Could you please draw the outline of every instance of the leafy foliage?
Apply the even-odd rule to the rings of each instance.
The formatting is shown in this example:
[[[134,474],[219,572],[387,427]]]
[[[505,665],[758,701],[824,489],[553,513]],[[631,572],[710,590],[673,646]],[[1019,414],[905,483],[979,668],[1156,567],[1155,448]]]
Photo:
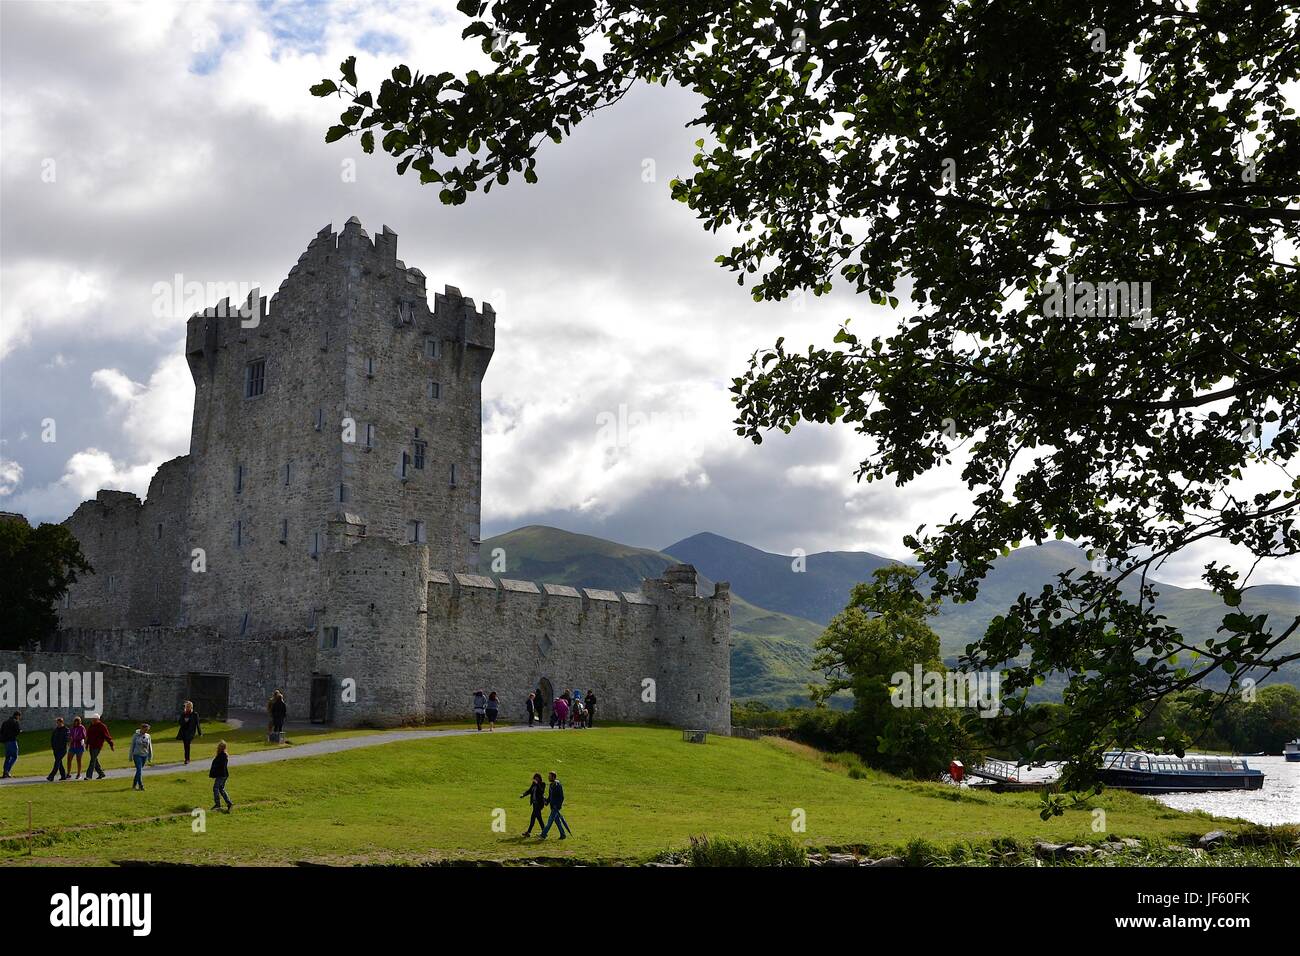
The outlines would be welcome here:
[[[825,682],[812,688],[813,699],[823,702],[842,690],[851,690],[856,706],[846,721],[854,738],[854,749],[879,768],[933,778],[942,773],[954,756],[964,756],[971,743],[954,710],[897,706],[894,679],[898,673],[911,674],[915,666],[937,675],[947,671],[939,655],[939,639],[925,621],[936,610],[936,602],[921,597],[914,589],[917,570],[898,565],[875,570],[872,582],[857,585],[845,610],[834,618],[817,644],[819,652],[812,665],[826,674]]]
[[[0,520],[0,607],[4,607],[5,625],[0,632],[0,648],[16,649],[49,636],[57,627],[56,604],[80,573],[94,572],[83,555],[75,537],[64,526],[44,523],[34,529],[24,521]]]
[[[1300,76],[1300,12],[1268,0],[907,0],[795,2],[462,2],[459,6],[493,67],[486,72],[421,74],[399,65],[375,94],[359,89],[354,58],[312,91],[348,102],[328,141],[358,133],[368,153],[376,143],[453,205],[518,175],[534,182],[538,146],[620,99],[635,82],[680,84],[700,95],[695,170],[671,187],[708,230],[739,229],[738,245],[718,261],[762,300],[829,291],[838,281],[901,313],[892,335],[867,339],[844,325],[832,349],[762,349],[734,384],[738,433],[755,441],[805,421],[846,423],[865,439],[859,478],[906,483],[954,462],[973,495],[973,510],[908,536],[937,597],[971,600],[995,557],[1022,543],[1064,538],[1090,547],[1098,566],[1022,596],[967,649],[965,667],[1007,666],[1008,736],[1030,760],[1048,744],[1023,718],[1027,692],[1050,674],[1065,674],[1070,722],[1052,728],[1051,739],[1076,759],[1065,784],[1081,783],[1099,763],[1103,735],[1144,746],[1144,719],[1160,699],[1217,675],[1261,677],[1298,658],[1281,647],[1300,623],[1238,611],[1254,562],[1300,551],[1296,478],[1288,470],[1300,447],[1299,127],[1284,90]],[[1206,564],[1203,578],[1223,599],[1220,635],[1195,646],[1157,613],[1146,575],[1172,556],[1210,539],[1235,544],[1251,568]],[[1094,284],[1150,283],[1150,309],[1133,315],[1113,285],[1105,304],[1082,297],[1078,309],[1049,308],[1073,276]]]

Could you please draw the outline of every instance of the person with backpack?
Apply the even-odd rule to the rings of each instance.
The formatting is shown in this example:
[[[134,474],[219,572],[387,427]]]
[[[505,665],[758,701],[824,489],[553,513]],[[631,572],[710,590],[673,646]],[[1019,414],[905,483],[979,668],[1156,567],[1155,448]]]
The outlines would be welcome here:
[[[111,751],[115,749],[114,741],[106,724],[102,719],[102,715],[97,714],[93,717],[86,736],[87,746],[90,757],[85,777],[87,781],[91,780],[93,775],[97,774],[99,779],[104,779],[105,773],[99,762],[99,755],[106,742]]]
[[[15,711],[12,716],[0,724],[0,744],[3,744],[4,753],[3,772],[0,777],[7,778],[12,776],[11,771],[19,756],[19,745],[18,741],[21,730],[22,711]]]
[[[497,693],[494,691],[489,693],[486,705],[486,716],[489,732],[494,731],[495,725],[499,711],[499,701]]]
[[[540,839],[545,839],[552,825],[556,825],[559,830],[561,840],[566,839],[571,830],[561,812],[565,798],[563,787],[554,771],[548,773],[550,785],[547,801],[550,807],[550,815],[540,834]]]
[[[544,823],[541,815],[542,809],[546,804],[545,792],[546,788],[540,773],[534,773],[531,784],[527,790],[522,794],[520,798],[530,797],[531,815],[527,829],[522,835],[526,837],[530,836],[535,822],[540,829],[544,829]]]
[[[192,701],[184,701],[177,738],[182,741],[184,753],[184,764],[188,765],[191,758],[191,745],[193,740],[202,734],[200,719],[194,709]]]
[[[70,737],[70,730],[65,725],[64,717],[57,717],[50,739],[51,748],[54,758],[53,768],[46,780],[52,782],[57,772],[61,780],[66,780],[69,775],[64,765],[64,758],[66,754]]]
[[[77,716],[73,720],[70,731],[68,757],[67,761],[68,765],[67,769],[71,772],[73,759],[76,759],[76,770],[75,779],[81,779],[82,773],[82,760],[86,747],[87,731],[81,717]]]
[[[478,732],[482,730],[487,705],[486,696],[482,690],[478,690],[474,692],[473,701],[473,710],[475,717]]]
[[[142,777],[144,765],[151,763],[153,754],[151,737],[149,731],[151,726],[147,723],[142,723],[139,728],[133,735],[130,747],[129,755],[136,769],[132,787],[143,792],[144,788]]]
[[[228,744],[223,740],[218,743],[217,750],[210,767],[209,776],[213,781],[213,793],[214,803],[212,810],[217,811],[221,810],[221,801],[224,797],[226,805],[225,812],[229,813],[233,805],[226,791],[226,783],[229,777],[228,754]]]

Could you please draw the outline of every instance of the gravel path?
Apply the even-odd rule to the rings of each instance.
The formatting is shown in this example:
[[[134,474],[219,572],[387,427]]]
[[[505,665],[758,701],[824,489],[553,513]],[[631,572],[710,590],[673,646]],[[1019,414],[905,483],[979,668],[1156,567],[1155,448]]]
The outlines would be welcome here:
[[[229,762],[232,767],[256,765],[330,754],[402,741],[468,735],[481,733],[472,729],[444,729],[440,730],[402,730],[345,738],[340,738],[232,755]],[[194,760],[188,765],[179,762],[145,767],[145,778],[161,773],[174,773],[207,772],[211,764],[208,760]],[[0,779],[0,787],[5,787],[48,783],[44,776]],[[106,778],[129,779],[134,777],[134,767],[106,770]],[[528,725],[504,725],[490,733],[530,732]],[[71,784],[83,782],[70,780],[64,782]],[[535,727],[532,732],[541,732],[542,728]]]

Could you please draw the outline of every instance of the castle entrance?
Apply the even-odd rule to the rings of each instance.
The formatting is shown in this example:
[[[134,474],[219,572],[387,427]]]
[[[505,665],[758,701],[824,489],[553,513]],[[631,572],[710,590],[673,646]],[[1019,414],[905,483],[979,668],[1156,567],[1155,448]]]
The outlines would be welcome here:
[[[313,674],[311,679],[310,698],[310,722],[315,723],[327,723],[330,719],[330,707],[332,679],[330,675]]]
[[[553,698],[553,688],[549,679],[543,677],[539,682],[538,686],[541,696],[539,703],[549,712],[551,701]]]

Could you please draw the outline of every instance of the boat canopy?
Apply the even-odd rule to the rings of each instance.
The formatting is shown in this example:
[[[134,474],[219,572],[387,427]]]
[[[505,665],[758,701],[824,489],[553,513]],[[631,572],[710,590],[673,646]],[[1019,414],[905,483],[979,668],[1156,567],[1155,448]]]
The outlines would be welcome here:
[[[1238,773],[1249,769],[1246,759],[1240,758],[1200,755],[1191,755],[1181,758],[1171,755],[1155,755],[1137,752],[1112,752],[1104,753],[1103,766],[1107,769],[1125,769],[1143,772],[1166,773]]]

